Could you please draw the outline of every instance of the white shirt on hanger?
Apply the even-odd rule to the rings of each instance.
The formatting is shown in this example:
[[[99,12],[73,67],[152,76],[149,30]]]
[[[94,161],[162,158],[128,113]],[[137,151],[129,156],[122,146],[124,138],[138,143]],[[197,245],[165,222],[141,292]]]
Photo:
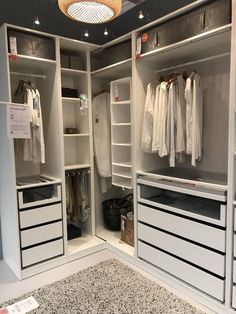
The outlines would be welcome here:
[[[162,157],[166,156],[167,155],[166,138],[167,117],[168,101],[168,92],[166,82],[162,82],[160,86],[159,99],[159,112],[158,123],[157,121],[159,128],[159,141],[158,139],[159,145],[159,156]]]
[[[153,122],[153,131],[152,148],[152,152],[158,152],[159,148],[160,134],[160,123],[159,119],[160,115],[160,94],[160,86],[162,85],[158,85],[156,88],[155,101],[154,105]]]
[[[167,120],[167,124],[166,141],[167,151],[169,154],[169,163],[170,167],[175,167],[175,137],[176,131],[175,133],[176,125],[176,93],[175,91],[176,87],[174,83],[171,83],[169,89],[168,105]]]
[[[176,94],[176,98],[177,102],[176,103],[176,153],[180,153],[185,152],[186,132],[186,108],[185,93],[184,95],[185,89],[185,81],[182,76],[183,75],[179,75],[177,78]]]
[[[147,87],[146,97],[144,109],[144,115],[142,132],[141,143],[141,149],[146,152],[152,152],[152,148],[153,130],[153,119],[154,107],[155,95],[155,91],[154,87],[152,87],[150,82]]]
[[[187,78],[186,83],[185,91],[186,107],[186,153],[189,155],[193,154],[192,153],[192,109],[193,103],[192,86],[192,82],[191,78]]]
[[[200,76],[197,74],[194,75],[193,84],[193,101],[192,112],[193,116],[192,121],[192,161],[192,166],[196,166],[196,161],[201,159],[202,155],[202,129],[203,121],[202,123],[203,115],[203,98],[201,82]]]

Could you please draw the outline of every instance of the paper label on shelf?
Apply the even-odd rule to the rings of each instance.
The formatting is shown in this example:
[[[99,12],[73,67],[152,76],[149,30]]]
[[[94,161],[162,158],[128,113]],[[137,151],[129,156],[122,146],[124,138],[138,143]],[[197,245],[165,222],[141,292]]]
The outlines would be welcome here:
[[[120,99],[119,95],[118,88],[117,84],[115,84],[113,85],[113,89],[114,97],[115,101],[119,101]]]
[[[15,105],[9,105],[7,109],[7,119],[8,137],[11,138],[30,138],[31,134],[30,133],[30,126],[29,111],[29,107],[25,106]]]
[[[142,44],[141,43],[141,38],[142,37],[138,36],[136,42],[136,60],[140,59],[141,53]]]
[[[11,53],[16,55],[17,53],[17,43],[16,38],[15,36],[11,36],[9,39],[10,47],[10,51]]]
[[[32,296],[23,300],[1,309],[0,310],[0,314],[20,314],[24,314],[29,312],[39,307],[39,305],[33,296]]]

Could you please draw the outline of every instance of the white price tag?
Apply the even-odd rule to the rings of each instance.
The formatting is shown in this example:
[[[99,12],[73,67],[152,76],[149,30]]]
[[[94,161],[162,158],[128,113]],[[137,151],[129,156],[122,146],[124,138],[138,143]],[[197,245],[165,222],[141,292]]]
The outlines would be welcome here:
[[[30,133],[30,126],[29,111],[29,107],[25,106],[15,105],[9,105],[7,109],[7,118],[8,132],[8,136],[11,138],[30,138],[31,134]]]

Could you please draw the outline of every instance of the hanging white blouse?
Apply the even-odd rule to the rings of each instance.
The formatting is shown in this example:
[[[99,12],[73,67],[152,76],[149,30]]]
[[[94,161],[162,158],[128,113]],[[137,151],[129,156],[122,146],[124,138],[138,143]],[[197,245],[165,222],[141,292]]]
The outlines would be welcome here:
[[[192,82],[191,78],[187,78],[186,83],[185,91],[186,107],[186,153],[190,155],[191,155],[192,151],[192,109],[193,103],[192,86]]]
[[[155,95],[155,91],[150,82],[147,87],[146,97],[144,109],[144,114],[142,131],[141,144],[141,149],[146,152],[152,152],[152,148],[153,128],[153,119],[154,107]]]
[[[166,141],[167,151],[169,154],[169,163],[170,167],[175,167],[175,144],[176,124],[176,93],[175,91],[176,87],[174,83],[171,83],[169,89],[168,105],[167,118],[167,122]]]
[[[168,101],[168,92],[166,82],[162,82],[160,85],[159,98],[159,110],[158,123],[157,121],[159,128],[159,140],[158,138],[159,146],[159,156],[162,157],[166,156],[167,155],[166,138],[167,117]]]
[[[152,152],[158,152],[159,148],[160,136],[160,118],[159,120],[160,114],[160,105],[159,107],[160,101],[160,86],[162,85],[158,85],[156,89],[155,100],[154,104],[153,121],[153,131],[152,148]]]
[[[180,153],[185,152],[186,132],[186,111],[185,90],[185,81],[182,76],[183,75],[179,75],[177,78],[176,95],[176,153]]]
[[[201,159],[202,155],[202,131],[203,121],[202,123],[203,115],[203,98],[201,82],[200,76],[197,74],[194,75],[193,84],[193,97],[192,116],[193,114],[192,123],[192,166],[196,166],[196,161],[202,160]]]

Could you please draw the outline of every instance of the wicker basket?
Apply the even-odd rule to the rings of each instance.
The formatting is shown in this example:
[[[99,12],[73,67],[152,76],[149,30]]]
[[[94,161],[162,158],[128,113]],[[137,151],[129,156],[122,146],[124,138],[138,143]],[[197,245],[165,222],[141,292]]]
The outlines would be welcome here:
[[[134,220],[132,219],[130,219],[123,215],[121,215],[121,240],[126,243],[132,246],[134,246]]]

